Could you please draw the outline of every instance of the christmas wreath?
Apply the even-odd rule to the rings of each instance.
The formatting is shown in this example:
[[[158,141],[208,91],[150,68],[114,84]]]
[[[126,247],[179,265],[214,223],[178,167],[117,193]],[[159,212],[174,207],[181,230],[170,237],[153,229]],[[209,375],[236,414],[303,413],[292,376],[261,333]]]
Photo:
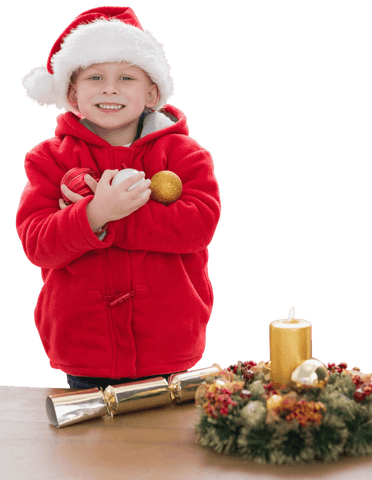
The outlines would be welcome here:
[[[287,464],[337,461],[340,457],[372,454],[372,374],[363,375],[357,367],[348,371],[346,363],[323,365],[324,370],[318,369],[319,376],[316,381],[307,382],[303,380],[291,383],[290,387],[275,388],[270,380],[270,362],[240,362],[219,373],[217,377],[208,377],[205,383],[199,387],[196,393],[196,403],[200,412],[200,419],[196,426],[200,444],[221,454],[232,455],[251,459],[259,463]]]

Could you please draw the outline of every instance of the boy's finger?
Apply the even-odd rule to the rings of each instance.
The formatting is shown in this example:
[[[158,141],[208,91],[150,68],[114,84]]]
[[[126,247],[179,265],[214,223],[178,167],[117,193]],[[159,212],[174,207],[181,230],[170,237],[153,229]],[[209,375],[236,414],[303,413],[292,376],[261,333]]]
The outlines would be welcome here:
[[[133,211],[137,210],[138,209],[148,202],[148,201],[150,198],[151,194],[151,190],[149,189],[147,189],[144,193],[140,195],[133,199],[132,203]]]
[[[111,182],[112,178],[118,173],[118,169],[114,169],[116,170],[105,170],[103,173],[99,182],[100,183],[107,185]]]
[[[84,180],[86,184],[90,187],[94,194],[96,191],[98,182],[91,176],[88,174],[84,176]]]
[[[144,179],[145,175],[145,173],[144,172],[140,172],[127,178],[121,182],[116,186],[120,186],[120,190],[122,191],[126,191],[131,189],[137,182],[141,182],[141,186],[143,184],[142,179]]]
[[[134,198],[138,196],[143,194],[146,190],[150,188],[151,182],[152,181],[148,179],[143,181],[134,187],[132,186],[128,189],[133,196]]]
[[[67,207],[68,206],[63,199],[59,199],[59,203],[60,209],[63,209]]]
[[[61,190],[62,192],[71,202],[76,203],[84,197],[72,191],[64,184],[62,185],[61,186]]]

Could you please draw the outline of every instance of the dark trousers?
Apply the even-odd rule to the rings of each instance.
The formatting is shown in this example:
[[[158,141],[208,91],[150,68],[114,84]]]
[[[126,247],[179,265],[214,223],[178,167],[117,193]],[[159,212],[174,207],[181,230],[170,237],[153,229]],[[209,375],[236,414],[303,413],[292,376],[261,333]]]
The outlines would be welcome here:
[[[167,379],[173,374],[164,374],[138,378],[134,379],[127,378],[113,379],[107,378],[85,377],[74,376],[67,374],[67,381],[70,388],[77,389],[105,388],[110,385],[119,385],[132,382],[154,378],[159,377],[159,376]]]

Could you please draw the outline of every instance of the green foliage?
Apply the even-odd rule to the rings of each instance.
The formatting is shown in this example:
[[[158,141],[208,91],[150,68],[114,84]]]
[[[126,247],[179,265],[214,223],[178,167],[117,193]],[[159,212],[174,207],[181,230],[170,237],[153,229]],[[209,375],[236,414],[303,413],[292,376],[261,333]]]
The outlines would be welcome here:
[[[306,401],[311,402],[311,401],[316,402],[320,401],[321,390],[318,388],[312,387],[314,388],[309,388],[304,391],[303,396]]]
[[[345,421],[338,416],[327,411],[324,416],[323,421],[321,426],[316,426],[312,427],[313,444],[316,458],[322,459],[325,462],[336,462],[340,456],[343,455],[346,442],[349,435]]]
[[[346,445],[345,452],[348,455],[355,456],[371,454],[372,452],[372,416],[369,408],[359,404],[359,409],[356,411],[353,419],[347,419],[346,422],[349,434]]]
[[[261,463],[267,463],[269,460],[270,450],[268,446],[271,434],[270,430],[265,425],[263,421],[261,426],[252,429],[248,427],[242,427],[240,430],[237,442],[239,455],[245,458],[250,458]]]
[[[355,390],[355,386],[350,375],[342,375],[338,373],[332,373],[329,378],[326,390],[330,393],[334,391],[337,391],[341,393],[350,398],[353,398],[353,394]]]
[[[339,391],[340,390],[333,390],[326,388],[321,396],[321,401],[327,406],[327,410],[333,414],[341,417],[347,419],[354,419],[356,411],[358,410],[358,404],[353,400]]]
[[[208,417],[200,407],[199,408],[201,415],[200,420],[196,427],[202,445],[212,449],[218,453],[222,453],[227,455],[235,453],[237,449],[237,434],[242,421],[239,415],[230,415],[219,418],[219,420]]]

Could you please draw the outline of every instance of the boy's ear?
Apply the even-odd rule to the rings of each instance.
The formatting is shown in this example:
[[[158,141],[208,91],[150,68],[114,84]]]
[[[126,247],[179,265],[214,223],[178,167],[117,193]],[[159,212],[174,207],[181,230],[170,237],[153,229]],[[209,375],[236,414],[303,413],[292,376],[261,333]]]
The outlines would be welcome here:
[[[151,84],[151,85],[147,95],[146,107],[151,108],[155,107],[159,101],[160,99],[160,95],[159,90],[156,84],[155,83]]]
[[[69,103],[72,107],[77,107],[78,103],[76,91],[76,88],[74,84],[70,83],[69,86],[68,91],[68,95],[67,95]]]

